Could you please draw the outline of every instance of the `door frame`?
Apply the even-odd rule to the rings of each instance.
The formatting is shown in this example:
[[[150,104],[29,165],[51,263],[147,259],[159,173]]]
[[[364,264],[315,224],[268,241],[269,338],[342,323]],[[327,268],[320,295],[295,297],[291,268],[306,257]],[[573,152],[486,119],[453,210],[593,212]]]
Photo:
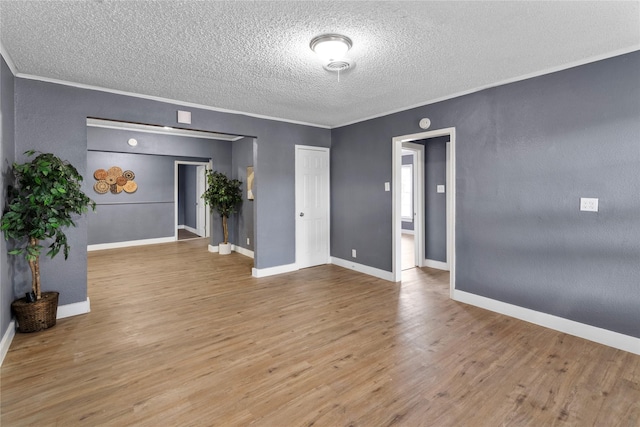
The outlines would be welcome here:
[[[178,175],[179,165],[185,165],[204,166],[207,171],[213,169],[212,160],[206,162],[186,161],[176,160],[174,163],[174,240],[178,241],[178,194],[179,190],[178,181]],[[210,219],[211,215],[210,209],[206,204],[205,211],[205,236],[202,237],[210,238],[211,229],[210,231],[211,221]],[[207,185],[205,180],[205,190]],[[196,187],[197,185],[197,179],[196,181]]]
[[[300,232],[299,227],[300,229],[298,218],[298,168],[299,154],[300,150],[309,150],[325,152],[328,159],[326,179],[327,179],[327,197],[326,201],[327,211],[327,220],[326,224],[327,234],[327,244],[326,263],[329,264],[331,259],[330,254],[331,249],[330,244],[330,215],[331,211],[330,206],[330,196],[331,192],[330,181],[330,148],[324,147],[301,145],[296,144],[295,148],[294,189],[294,199],[295,215],[294,219],[295,223],[295,261],[296,269],[300,269],[299,258],[299,246],[298,242]]]
[[[455,245],[456,175],[456,131],[455,127],[441,129],[393,137],[392,142],[392,175],[393,179],[392,196],[392,275],[395,282],[401,282],[401,215],[400,211],[401,201],[401,156],[403,143],[410,142],[442,136],[449,136],[450,141],[447,145],[446,161],[447,171],[446,181],[447,229],[447,260],[450,272],[450,298],[455,290],[455,258],[456,254]]]
[[[196,165],[196,197],[199,201],[196,211],[196,228],[198,236],[207,237],[207,205],[201,198],[197,197],[205,193],[207,186],[206,172],[208,171],[208,165]]]
[[[413,207],[414,213],[413,217],[414,239],[414,257],[415,266],[423,267],[425,258],[424,253],[424,232],[423,230],[425,214],[424,207],[424,178],[425,156],[425,146],[421,144],[417,144],[409,142],[402,142],[402,149],[413,151]]]

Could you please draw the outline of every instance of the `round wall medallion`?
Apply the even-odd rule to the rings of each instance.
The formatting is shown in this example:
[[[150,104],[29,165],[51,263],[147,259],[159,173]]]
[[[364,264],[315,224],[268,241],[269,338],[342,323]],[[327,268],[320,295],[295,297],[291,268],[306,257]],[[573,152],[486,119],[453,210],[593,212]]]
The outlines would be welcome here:
[[[133,181],[129,181],[123,186],[123,190],[128,193],[132,193],[136,191],[137,189],[137,184]]]
[[[107,171],[103,169],[97,169],[94,173],[94,178],[97,180],[104,180],[107,176]]]
[[[117,166],[112,166],[112,167],[108,169],[108,174],[116,177],[121,176],[123,172],[121,168]]]
[[[110,188],[110,186],[107,182],[103,180],[99,180],[99,181],[95,183],[93,187],[95,192],[100,194],[104,194],[108,192]]]

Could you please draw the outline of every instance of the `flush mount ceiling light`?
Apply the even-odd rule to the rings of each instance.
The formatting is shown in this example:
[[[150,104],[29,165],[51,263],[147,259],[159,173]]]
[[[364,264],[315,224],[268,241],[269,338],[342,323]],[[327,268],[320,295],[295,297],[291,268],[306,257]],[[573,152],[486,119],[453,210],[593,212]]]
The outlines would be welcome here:
[[[352,46],[352,42],[350,38],[339,34],[323,34],[312,39],[310,43],[310,47],[323,61],[323,67],[329,71],[343,71],[351,67],[352,63],[349,59],[343,58]]]

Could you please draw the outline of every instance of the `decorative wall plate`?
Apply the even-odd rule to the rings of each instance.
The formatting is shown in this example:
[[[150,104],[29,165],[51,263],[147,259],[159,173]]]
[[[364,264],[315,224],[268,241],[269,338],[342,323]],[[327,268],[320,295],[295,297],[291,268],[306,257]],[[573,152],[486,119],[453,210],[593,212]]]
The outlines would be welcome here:
[[[107,182],[103,180],[100,180],[95,183],[93,187],[95,192],[100,194],[104,194],[108,192],[110,188],[110,186]]]
[[[132,193],[136,191],[137,189],[137,185],[135,181],[129,181],[123,186],[123,190],[128,193]]]
[[[116,177],[121,176],[123,172],[121,168],[117,166],[112,166],[112,167],[108,169],[108,174]]]
[[[107,171],[103,169],[97,169],[94,173],[94,178],[97,180],[104,180],[107,176]]]
[[[122,175],[129,180],[133,180],[135,179],[135,175],[133,171],[129,170],[127,170],[123,172]]]
[[[105,179],[106,182],[111,185],[116,184],[117,180],[117,177],[113,175],[107,175],[107,177]]]
[[[113,194],[118,194],[122,192],[123,191],[123,187],[116,184],[112,184],[111,186],[110,184],[110,192]]]
[[[127,178],[123,176],[120,176],[116,178],[116,184],[120,186],[124,186],[128,181],[128,179]]]

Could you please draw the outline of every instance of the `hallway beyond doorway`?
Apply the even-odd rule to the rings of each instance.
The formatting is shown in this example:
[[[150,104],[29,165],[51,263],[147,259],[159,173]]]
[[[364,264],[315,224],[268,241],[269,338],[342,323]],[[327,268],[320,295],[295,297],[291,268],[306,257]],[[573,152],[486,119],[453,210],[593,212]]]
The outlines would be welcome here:
[[[414,235],[405,233],[402,234],[401,263],[402,261],[401,267],[403,271],[406,270],[411,269],[416,267],[415,260],[415,252]]]

